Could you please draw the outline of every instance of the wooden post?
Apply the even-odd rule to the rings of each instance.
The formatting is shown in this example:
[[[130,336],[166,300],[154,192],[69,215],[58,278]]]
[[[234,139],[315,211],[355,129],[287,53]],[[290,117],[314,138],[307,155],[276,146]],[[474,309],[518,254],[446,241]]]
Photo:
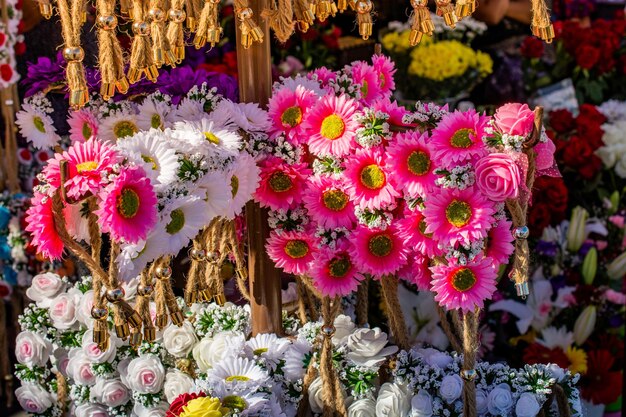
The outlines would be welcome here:
[[[265,250],[265,243],[270,231],[267,221],[267,210],[262,209],[257,203],[249,202],[246,206],[246,220],[248,235],[248,265],[250,288],[252,328],[253,335],[261,333],[273,333],[282,334],[282,307],[280,275],[269,258]],[[240,102],[256,102],[263,106],[267,105],[271,92],[272,80],[271,71],[270,36],[268,24],[261,17],[261,11],[269,6],[269,0],[250,0],[249,7],[254,11],[254,18],[264,34],[264,39],[262,43],[254,42],[250,48],[244,49],[241,44],[241,35],[238,25],[236,35]]]

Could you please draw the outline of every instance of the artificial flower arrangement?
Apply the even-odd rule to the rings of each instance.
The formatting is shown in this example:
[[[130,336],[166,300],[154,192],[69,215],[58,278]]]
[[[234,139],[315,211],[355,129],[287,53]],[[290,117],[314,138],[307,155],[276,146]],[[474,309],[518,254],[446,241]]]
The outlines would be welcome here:
[[[426,37],[417,45],[411,46],[411,25],[392,22],[389,27],[390,31],[382,36],[382,45],[397,65],[400,78],[407,81],[398,89],[404,99],[432,100],[438,102],[449,100],[469,94],[478,83],[491,73],[493,63],[489,55],[472,49],[471,41],[486,30],[486,26],[470,17],[460,21],[454,30],[450,29],[438,15],[430,15],[434,25],[433,38]]]
[[[20,23],[22,16],[21,3],[17,0],[7,0],[3,5],[3,16],[7,16],[0,23],[0,89],[5,89],[13,85],[19,80],[20,76],[16,68],[16,54],[24,52],[24,38],[20,31]]]

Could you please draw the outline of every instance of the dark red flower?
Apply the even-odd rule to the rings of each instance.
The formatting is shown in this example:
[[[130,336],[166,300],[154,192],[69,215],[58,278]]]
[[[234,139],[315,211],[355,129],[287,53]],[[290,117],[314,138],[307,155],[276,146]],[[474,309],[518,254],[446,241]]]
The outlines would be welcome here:
[[[197,398],[206,396],[206,394],[201,392],[200,394],[194,393],[186,393],[182,394],[175,398],[175,399],[170,406],[169,410],[166,413],[166,417],[178,417],[183,412],[182,407],[186,405],[190,401]]]
[[[576,122],[577,126],[577,136],[583,138],[588,141],[591,147],[594,151],[603,146],[602,137],[604,132],[600,125],[593,122],[587,118],[577,118]]]
[[[8,64],[3,64],[1,65],[0,66],[0,77],[5,81],[10,81],[13,76],[14,72],[13,68]]]
[[[4,32],[0,32],[0,46],[3,46],[6,40],[6,34]]]
[[[575,56],[578,66],[584,69],[591,69],[598,61],[600,57],[600,50],[594,46],[588,45],[582,45],[576,49]]]
[[[303,41],[310,41],[314,40],[318,38],[319,34],[318,30],[314,28],[310,28],[305,32],[300,32],[300,36]]]
[[[574,129],[574,119],[572,114],[569,110],[565,109],[559,109],[561,110],[556,110],[549,113],[549,125],[552,129],[558,133],[566,133]]]
[[[17,42],[15,45],[15,54],[19,56],[19,55],[23,55],[26,51],[26,46],[25,42]]]
[[[595,404],[609,404],[615,402],[622,393],[622,376],[621,372],[611,370],[615,362],[615,359],[608,350],[593,350],[588,352],[587,362],[588,364],[588,371],[581,379],[580,385],[582,398]]]
[[[0,281],[0,298],[4,298],[8,296],[12,293],[12,289],[10,285],[5,281]]]
[[[544,42],[541,40],[533,36],[527,36],[522,43],[520,51],[523,57],[530,58],[541,58],[544,52]]]
[[[591,140],[584,137],[572,136],[564,148],[562,156],[564,164],[568,167],[579,173],[582,178],[589,180],[595,177],[602,167],[602,162],[594,153],[595,149]]]
[[[596,124],[600,125],[606,122],[607,118],[598,110],[596,106],[589,104],[582,104],[579,109],[579,113],[578,118],[583,118],[590,119]]]
[[[523,355],[524,362],[530,364],[548,364],[553,363],[565,369],[569,368],[570,362],[563,350],[559,348],[550,349],[537,343],[533,343],[526,348]]]
[[[553,225],[558,223],[564,219],[568,201],[568,190],[564,182],[563,178],[555,177],[541,176],[536,179],[533,188],[533,199],[532,204],[529,210],[529,223],[532,236],[540,236],[544,228],[549,225]]]

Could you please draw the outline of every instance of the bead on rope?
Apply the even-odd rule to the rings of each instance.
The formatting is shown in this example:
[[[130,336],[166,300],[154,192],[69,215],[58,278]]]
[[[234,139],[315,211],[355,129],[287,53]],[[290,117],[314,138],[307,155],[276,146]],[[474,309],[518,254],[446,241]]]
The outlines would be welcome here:
[[[357,15],[357,23],[359,27],[359,33],[364,40],[367,40],[372,35],[373,27],[372,14],[373,8],[373,4],[371,0],[358,0],[355,4],[355,8]]]
[[[428,9],[428,0],[411,0],[411,5],[413,8],[413,12],[411,18],[411,30],[409,40],[412,46],[419,44],[424,34],[432,36],[434,29],[434,25],[431,19],[430,12]]]
[[[263,33],[256,23],[253,18],[254,14],[252,10],[248,5],[248,0],[235,0],[235,14],[240,23],[239,26],[241,33],[241,43],[244,49],[248,49],[255,42],[261,43],[264,37]]]
[[[176,58],[173,52],[172,52],[169,40],[166,35],[166,22],[167,14],[164,10],[165,2],[164,0],[151,0],[148,12],[148,18],[150,22],[150,36],[152,37],[153,59],[155,64],[159,69],[163,64],[170,65],[176,65]]]
[[[168,16],[169,21],[167,29],[167,37],[175,57],[177,64],[181,63],[185,56],[185,45],[183,24],[186,18],[186,14],[183,8],[183,0],[171,0]]]
[[[155,83],[158,76],[158,69],[154,62],[153,55],[151,33],[151,25],[145,20],[147,17],[147,6],[142,0],[133,0],[133,15],[134,21],[132,25],[132,30],[134,35],[131,48],[130,67],[128,71],[128,79],[131,84],[138,83],[144,76]]]
[[[97,0],[96,4],[97,10],[97,18],[99,54],[99,66],[101,78],[101,82],[100,93],[104,100],[108,100],[114,95],[116,90],[123,94],[127,93],[129,86],[128,81],[124,72],[124,60],[122,50],[116,31],[118,20],[115,14],[115,0]]]
[[[212,47],[219,43],[223,31],[220,25],[219,18],[219,10],[220,0],[205,0],[197,25],[196,33],[193,41],[196,49],[202,48],[207,42],[211,44]]]

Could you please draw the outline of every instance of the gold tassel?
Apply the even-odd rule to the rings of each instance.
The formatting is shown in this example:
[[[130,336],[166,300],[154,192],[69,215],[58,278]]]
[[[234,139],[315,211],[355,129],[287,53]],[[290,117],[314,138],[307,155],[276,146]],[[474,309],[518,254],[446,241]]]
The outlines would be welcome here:
[[[54,10],[52,5],[50,1],[48,0],[39,0],[38,2],[40,13],[46,20],[48,20],[52,17]]]
[[[338,10],[337,6],[334,1],[328,0],[317,0],[314,6],[314,10],[315,14],[320,21],[323,22],[328,19],[329,16],[335,16]]]
[[[164,0],[151,0],[151,6],[148,15],[151,22],[151,26],[150,30],[152,38],[153,60],[156,66],[160,68],[163,64],[168,65],[175,66],[176,58],[173,52],[172,52],[170,44],[165,32],[166,30],[165,23],[166,17],[166,13],[164,10]]]
[[[459,20],[460,20],[473,14],[476,8],[476,0],[456,0],[455,12]]]
[[[144,74],[151,81],[156,82],[158,71],[153,59],[150,31],[150,24],[144,20],[145,16],[144,4],[142,0],[133,0],[133,12],[134,22],[132,26],[134,35],[131,50],[131,54],[130,67],[128,73],[128,78],[131,83],[135,83],[142,79]]]
[[[169,21],[167,32],[167,37],[176,59],[176,63],[180,64],[185,57],[185,48],[184,37],[183,22],[185,22],[186,14],[183,8],[183,0],[171,0],[171,7],[168,13]]]
[[[550,15],[545,0],[531,0],[532,10],[532,17],[531,28],[533,35],[543,40],[548,43],[551,43],[555,37],[555,34],[553,26],[550,20]]]
[[[355,4],[355,9],[357,13],[357,21],[359,28],[359,33],[365,41],[372,35],[373,26],[371,14],[373,9],[373,4],[371,0],[358,0]]]
[[[413,46],[417,45],[421,40],[424,34],[431,36],[434,30],[434,26],[431,19],[429,10],[427,9],[428,0],[411,0],[411,4],[413,8],[412,21],[412,27],[410,35],[410,44]]]
[[[198,5],[198,1],[203,1],[201,0],[185,0],[186,20],[186,26],[191,32],[195,32],[197,30],[198,20],[199,20],[198,15],[200,14],[200,10],[201,6]]]
[[[219,20],[219,8],[220,0],[206,0],[197,25],[197,31],[194,38],[194,44],[196,49],[201,49],[207,42],[210,43],[212,48],[219,43],[222,35],[222,29]]]
[[[285,43],[293,33],[295,24],[294,19],[294,11],[292,7],[292,0],[278,0],[277,4],[275,0],[272,0],[270,4],[270,8],[263,10],[262,17],[268,20],[270,27],[274,32],[280,43]]]
[[[315,15],[311,9],[308,0],[294,0],[293,8],[296,21],[296,25],[301,32],[307,32],[310,26],[314,23]]]
[[[234,0],[235,8],[235,13],[240,22],[241,39],[242,45],[245,49],[249,48],[253,42],[257,42],[261,43],[263,40],[263,33],[256,23],[253,19],[254,14],[251,8],[248,7],[248,0]]]
[[[132,14],[132,7],[130,1],[132,0],[120,0],[120,11],[122,15],[127,16],[130,20],[134,20]]]
[[[70,92],[70,106],[75,109],[80,108],[86,104],[89,99],[89,95],[87,87],[84,68],[82,62],[84,58],[84,51],[80,45],[80,38],[82,23],[83,0],[71,0],[71,7],[67,0],[58,0],[57,5],[61,21],[64,44],[63,55],[67,63],[66,73],[67,81]]]
[[[458,20],[454,8],[449,0],[436,0],[437,9],[436,13],[443,18],[446,25],[454,29]]]
[[[348,7],[348,3],[347,0],[337,0],[337,8],[339,12],[344,12],[346,11]]]
[[[115,13],[115,0],[97,0],[97,8],[98,14],[97,18],[99,53],[99,63],[101,78],[101,84],[100,93],[104,100],[109,100],[115,93],[116,88],[120,93],[125,94],[129,87],[128,82],[124,73],[124,60],[121,47],[118,39],[116,35],[116,29],[118,22]]]

